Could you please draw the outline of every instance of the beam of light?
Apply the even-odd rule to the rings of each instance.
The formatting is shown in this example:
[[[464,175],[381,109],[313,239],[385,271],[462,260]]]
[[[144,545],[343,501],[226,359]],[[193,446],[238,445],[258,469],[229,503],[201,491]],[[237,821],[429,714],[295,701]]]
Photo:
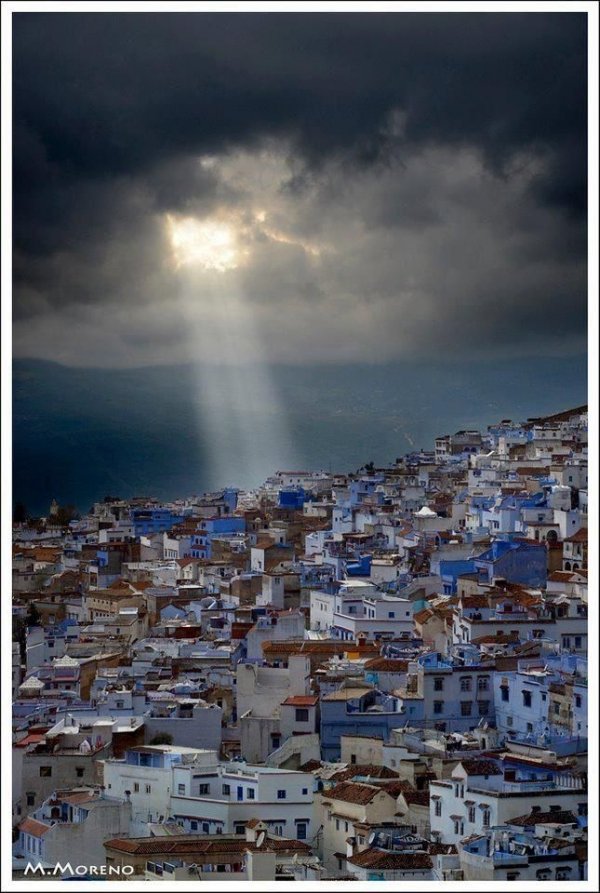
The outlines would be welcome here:
[[[234,228],[226,222],[215,218],[206,218],[201,220],[191,217],[178,218],[167,214],[167,226],[174,259],[177,267],[196,265],[204,269],[222,272],[236,268],[240,262],[241,254]]]
[[[238,261],[248,255],[244,245],[245,232],[234,222],[167,218],[166,226],[180,287],[179,303],[187,317],[189,338],[195,355],[197,422],[201,442],[206,443],[210,469],[202,478],[211,480],[213,489],[236,484],[245,488],[255,488],[287,460],[292,461],[285,415],[270,373],[251,303],[243,292],[237,270]]]

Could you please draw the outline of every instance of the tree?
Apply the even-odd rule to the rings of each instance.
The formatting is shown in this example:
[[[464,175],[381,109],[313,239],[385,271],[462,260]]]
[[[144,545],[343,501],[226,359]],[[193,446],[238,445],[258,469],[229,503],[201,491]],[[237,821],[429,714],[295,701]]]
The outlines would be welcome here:
[[[34,602],[30,602],[28,607],[28,611],[26,617],[26,624],[28,627],[35,626],[39,626],[41,622],[41,615],[37,607]]]
[[[149,745],[171,745],[173,742],[173,738],[170,734],[165,732],[161,732],[156,735],[150,740]]]
[[[21,524],[27,522],[27,510],[25,504],[21,502],[16,502],[14,506],[13,515],[13,519],[14,523],[19,523]]]
[[[56,523],[62,526],[66,527],[70,521],[75,520],[80,518],[80,515],[77,509],[73,504],[63,506],[59,506],[55,516]]]

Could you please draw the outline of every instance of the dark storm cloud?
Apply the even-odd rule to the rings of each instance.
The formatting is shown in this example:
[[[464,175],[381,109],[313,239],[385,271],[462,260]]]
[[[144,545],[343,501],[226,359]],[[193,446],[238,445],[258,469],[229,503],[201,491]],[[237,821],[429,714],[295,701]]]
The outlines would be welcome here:
[[[432,266],[425,304],[438,321],[423,328],[439,340],[444,330],[465,341],[478,329],[486,343],[527,327],[555,334],[565,300],[571,307],[566,329],[584,333],[586,164],[586,16],[578,13],[224,14],[20,13],[13,16],[15,316],[33,319],[62,307],[152,304],[170,293],[169,273],[159,261],[166,241],[160,217],[169,211],[202,217],[221,205],[243,209],[246,196],[260,196],[255,182],[224,177],[220,168],[199,167],[197,156],[259,153],[266,140],[285,148],[290,168],[278,187],[284,204],[273,208],[273,218],[296,239],[330,238],[335,247],[355,236],[332,210],[337,205],[382,235],[380,244],[363,239],[351,259],[335,254],[315,270],[297,247],[267,242],[245,274],[248,287],[258,303],[333,303],[360,281],[364,297],[384,295],[392,308],[402,304],[403,276],[423,284]],[[499,297],[505,313],[491,314],[476,288],[500,260],[491,255],[495,237],[499,242],[507,293]],[[483,160],[482,170],[465,177],[439,176],[437,149],[446,165],[459,165],[464,149]],[[452,286],[456,306],[465,301],[465,313],[450,314],[439,283],[446,255],[457,264]],[[486,201],[501,203],[502,189],[520,177],[519,164],[535,167],[502,210],[487,211]],[[160,321],[154,317],[145,334],[140,328],[126,336],[132,342],[160,344]],[[490,232],[485,252],[468,252],[480,225]],[[459,226],[464,246],[445,252],[436,235],[443,231],[447,246]],[[362,182],[351,209],[344,205],[347,184]],[[395,249],[393,238],[412,239],[413,258]],[[499,186],[478,186],[486,169]],[[31,332],[23,349],[34,350]],[[552,313],[539,313],[543,300]]]

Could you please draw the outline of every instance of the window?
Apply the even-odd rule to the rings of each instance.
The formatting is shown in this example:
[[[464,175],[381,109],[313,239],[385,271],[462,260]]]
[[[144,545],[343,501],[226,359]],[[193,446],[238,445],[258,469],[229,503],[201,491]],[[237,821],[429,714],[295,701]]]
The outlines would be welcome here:
[[[135,793],[138,793],[140,789],[139,787],[139,783],[138,782],[134,782],[133,788]]]
[[[40,766],[39,771],[39,776],[42,777],[51,777],[52,775],[52,767],[50,766]]]
[[[582,647],[582,637],[580,636],[575,636],[574,642],[575,644],[574,648],[579,649]]]
[[[84,774],[84,767],[76,767],[76,777],[79,778],[83,778]]]
[[[501,693],[501,698],[503,702],[508,702],[509,700],[509,687],[506,685],[502,685],[500,689]]]
[[[489,677],[479,677],[477,683],[478,691],[488,691],[489,687]]]
[[[472,709],[472,703],[469,701],[461,701],[461,716],[470,716]]]
[[[305,840],[307,837],[307,822],[298,822],[296,825],[296,838],[299,840]]]
[[[29,806],[33,806],[35,801],[35,793],[33,792],[28,792],[26,795],[26,805]]]
[[[434,677],[434,691],[443,691],[444,689],[444,681],[443,677]]]
[[[302,788],[302,795],[307,795],[308,793],[308,788]]]
[[[483,810],[482,819],[482,823],[484,827],[489,827],[490,825],[490,810],[487,808]]]
[[[460,691],[467,692],[471,691],[471,677],[462,677],[460,681]]]
[[[146,784],[145,787],[145,792],[146,794],[150,794],[151,792],[151,786],[150,784]]]
[[[434,701],[433,708],[433,712],[438,715],[443,713],[444,702],[442,701]]]
[[[578,815],[581,816],[587,816],[588,814],[588,806],[587,802],[583,803],[578,803]]]
[[[190,827],[192,831],[196,831],[198,828],[198,822],[194,820],[193,819],[190,823]]]
[[[476,811],[474,806],[470,806],[468,809],[468,821],[471,823],[475,823],[476,815]]]
[[[179,783],[178,786],[178,794],[184,795],[185,793],[185,784],[183,783]]]
[[[582,697],[579,695],[575,695],[575,704],[576,708],[581,708],[582,704]]]
[[[200,784],[198,789],[198,793],[200,796],[204,795],[208,795],[210,792],[210,785],[208,784]]]
[[[522,691],[523,705],[523,706],[527,707],[531,707],[532,703],[532,695],[530,691],[524,690]]]
[[[277,799],[279,800],[283,800],[287,798],[287,792],[284,790],[278,790],[277,793]]]
[[[478,701],[478,705],[479,715],[482,716],[488,715],[489,711],[490,702],[486,700],[487,701]]]
[[[203,822],[202,825],[202,832],[206,834],[210,833],[209,832],[210,826],[208,822]]]
[[[520,872],[516,871],[511,871],[513,872],[507,872],[506,879],[509,880],[516,880],[520,877]]]
[[[228,784],[223,784],[222,787],[222,794],[225,795],[229,795],[230,793],[230,785]]]
[[[442,801],[440,800],[436,800],[435,803],[435,807],[434,811],[436,816],[441,816],[442,814]]]
[[[256,799],[255,798],[255,790],[252,788],[248,788],[247,791],[247,799],[252,800]]]
[[[555,701],[552,706],[553,706],[553,711],[555,715],[559,715],[560,713],[560,703]]]
[[[395,616],[395,612],[391,611],[393,612],[388,612],[388,617],[389,619],[393,619]]]
[[[526,729],[527,733],[533,733],[533,724],[529,722],[526,725]]]
[[[340,828],[340,823],[339,819],[336,819],[335,823],[336,825],[336,830],[339,830]]]
[[[309,710],[302,708],[297,708],[295,711],[295,718],[296,722],[308,722],[309,718]]]

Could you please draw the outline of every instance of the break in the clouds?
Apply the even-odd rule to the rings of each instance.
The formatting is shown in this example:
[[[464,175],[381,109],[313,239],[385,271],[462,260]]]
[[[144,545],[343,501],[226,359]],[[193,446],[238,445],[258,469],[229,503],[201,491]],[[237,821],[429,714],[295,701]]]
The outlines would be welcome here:
[[[403,357],[464,357],[578,352],[586,343],[586,21],[582,14],[176,14],[26,14],[14,16],[14,347],[17,355],[53,359],[75,365],[127,366],[199,360],[244,360],[243,345],[227,343],[225,314],[245,313],[268,359],[276,362],[383,361]]]

